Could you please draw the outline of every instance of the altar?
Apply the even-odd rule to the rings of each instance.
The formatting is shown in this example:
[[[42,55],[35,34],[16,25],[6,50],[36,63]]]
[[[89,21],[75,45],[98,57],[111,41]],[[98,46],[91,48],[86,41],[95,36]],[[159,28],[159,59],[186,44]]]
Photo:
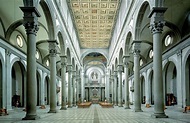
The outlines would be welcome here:
[[[99,98],[97,97],[92,97],[91,102],[94,104],[98,104],[99,102]]]

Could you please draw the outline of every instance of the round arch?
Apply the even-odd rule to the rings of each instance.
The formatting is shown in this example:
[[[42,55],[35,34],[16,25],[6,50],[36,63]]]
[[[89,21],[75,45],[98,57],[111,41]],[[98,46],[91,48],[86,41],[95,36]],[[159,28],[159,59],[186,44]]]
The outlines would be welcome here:
[[[166,106],[168,106],[172,105],[172,102],[174,105],[174,101],[176,105],[177,103],[177,99],[176,101],[177,97],[177,68],[174,62],[170,61],[168,61],[165,65],[163,71],[163,80],[165,84],[165,93],[166,97],[165,100]]]
[[[94,52],[94,51],[90,50],[88,50],[82,54],[81,55],[81,60],[82,62],[85,57],[86,56],[91,53],[95,53]],[[106,59],[108,62],[108,57],[105,52],[104,52],[97,50],[95,52],[97,53],[99,53],[103,55]]]
[[[24,107],[25,103],[26,93],[25,87],[26,89],[26,70],[22,62],[18,60],[18,61],[13,62],[12,66],[11,67],[11,83],[12,81],[11,85],[12,89],[11,93],[12,99],[12,106],[19,107]]]
[[[135,40],[141,40],[139,39],[143,40],[141,39],[141,35],[142,31],[141,33],[142,26],[142,23],[145,15],[143,14],[145,14],[147,9],[149,6],[150,5],[148,1],[144,1],[146,2],[143,2],[140,6],[137,16],[135,28]],[[147,19],[147,16],[146,17]]]
[[[123,48],[121,48],[119,52],[119,64],[121,65],[123,62]]]
[[[130,32],[128,32],[125,42],[124,52],[124,56],[125,55],[129,54],[130,46],[132,42],[132,33]]]
[[[68,47],[66,51],[67,57],[67,63],[70,64],[71,64],[71,56],[70,49]]]

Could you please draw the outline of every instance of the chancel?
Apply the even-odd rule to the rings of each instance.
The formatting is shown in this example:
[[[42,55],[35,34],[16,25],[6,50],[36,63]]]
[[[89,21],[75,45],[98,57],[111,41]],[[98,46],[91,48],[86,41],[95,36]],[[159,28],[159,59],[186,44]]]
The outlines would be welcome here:
[[[38,122],[92,123],[110,123],[114,122],[121,123],[134,123],[161,122],[171,123],[175,122],[182,123],[190,122],[190,13],[190,0],[0,0],[0,122],[4,123],[13,122]]]

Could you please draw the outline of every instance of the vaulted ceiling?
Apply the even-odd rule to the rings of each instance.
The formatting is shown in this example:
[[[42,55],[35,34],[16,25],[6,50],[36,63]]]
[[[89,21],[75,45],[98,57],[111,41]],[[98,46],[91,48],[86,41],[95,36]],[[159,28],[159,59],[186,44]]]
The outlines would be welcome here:
[[[68,0],[68,4],[70,11],[73,16],[73,21],[75,25],[77,34],[79,39],[79,41],[81,48],[108,48],[110,44],[110,42],[114,28],[116,20],[118,9],[119,11],[120,0]]]

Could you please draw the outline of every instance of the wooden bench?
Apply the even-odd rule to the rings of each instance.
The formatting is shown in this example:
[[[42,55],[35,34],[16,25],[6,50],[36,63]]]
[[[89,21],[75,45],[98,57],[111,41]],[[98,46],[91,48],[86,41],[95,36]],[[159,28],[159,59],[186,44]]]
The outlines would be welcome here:
[[[100,104],[102,108],[113,108],[113,104],[104,102],[99,102],[99,106]]]
[[[82,103],[78,104],[78,108],[89,108],[90,107],[92,103],[90,102],[84,102],[86,103]]]
[[[150,104],[145,104],[147,105],[144,107],[149,108],[151,107]]]
[[[42,105],[38,108],[42,109],[46,109],[45,105]]]
[[[7,110],[8,109],[2,109],[4,108],[0,109],[0,116],[3,116],[8,115]]]
[[[184,109],[183,113],[187,113],[187,110],[190,110],[190,106],[186,106]]]

